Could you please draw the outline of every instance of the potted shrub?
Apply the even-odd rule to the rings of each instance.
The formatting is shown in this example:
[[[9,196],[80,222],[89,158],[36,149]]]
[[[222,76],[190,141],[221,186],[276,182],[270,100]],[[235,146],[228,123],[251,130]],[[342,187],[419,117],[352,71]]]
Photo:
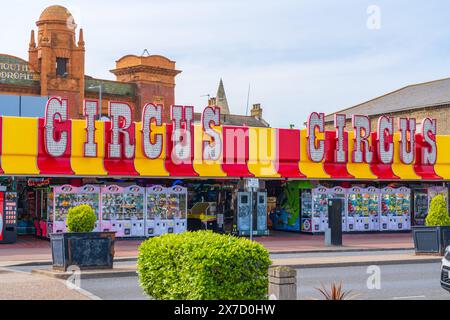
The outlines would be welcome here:
[[[450,245],[450,218],[448,214],[447,204],[443,195],[438,195],[432,198],[427,216],[425,222],[426,226],[417,226],[413,227],[413,236],[416,254],[425,253],[431,253],[443,255],[445,251],[446,246]]]
[[[114,248],[115,232],[92,232],[97,218],[93,209],[88,205],[79,205],[69,209],[67,217],[67,224],[68,232],[60,233],[54,233],[50,234],[53,265],[53,269],[57,270],[66,271],[69,266],[75,265],[81,269],[113,268]]]

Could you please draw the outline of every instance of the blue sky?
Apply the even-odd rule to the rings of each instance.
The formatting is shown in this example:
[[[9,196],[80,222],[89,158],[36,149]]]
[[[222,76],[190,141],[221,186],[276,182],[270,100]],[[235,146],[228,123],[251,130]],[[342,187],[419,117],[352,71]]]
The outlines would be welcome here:
[[[414,1],[392,0],[383,1],[347,0],[290,1],[236,0],[150,1],[146,0],[108,1],[34,1],[19,0],[2,5],[3,12],[10,12],[9,18],[0,20],[0,29],[14,31],[1,33],[2,52],[27,59],[29,34],[44,7],[54,4],[64,5],[71,11],[79,27],[83,27],[86,44],[86,73],[95,77],[115,79],[109,70],[114,68],[115,61],[125,54],[141,54],[146,47],[151,54],[162,54],[177,62],[177,68],[183,71],[177,78],[176,104],[193,105],[199,112],[207,104],[205,94],[215,95],[219,79],[223,78],[231,112],[245,115],[248,84],[251,86],[250,103],[261,103],[264,110],[264,117],[273,127],[287,127],[290,123],[300,128],[311,111],[330,113],[370,99],[409,84],[450,77],[450,2],[443,0]],[[380,29],[372,30],[367,27],[367,8],[372,5],[378,6],[381,14]]]

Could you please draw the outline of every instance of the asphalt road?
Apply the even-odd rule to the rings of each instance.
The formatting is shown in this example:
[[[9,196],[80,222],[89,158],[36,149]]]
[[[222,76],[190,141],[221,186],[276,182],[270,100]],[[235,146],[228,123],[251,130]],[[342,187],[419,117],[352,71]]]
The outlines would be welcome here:
[[[374,272],[365,267],[316,268],[314,269],[297,269],[297,275],[298,293],[299,299],[319,299],[323,296],[314,288],[321,287],[322,282],[327,289],[334,282],[338,282],[342,281],[343,289],[352,291],[352,294],[358,294],[354,299],[367,300],[439,300],[450,300],[450,294],[440,287],[440,263],[426,263],[422,264],[380,265],[380,272],[379,283],[374,277]],[[370,276],[369,284],[373,289],[368,289],[367,282]]]
[[[407,300],[450,300],[450,294],[440,287],[440,263],[385,265],[380,265],[379,289],[375,288],[378,283],[374,277],[373,271],[369,274],[366,266],[353,267],[321,268],[297,269],[298,299],[320,299],[321,295],[315,288],[320,287],[322,282],[328,288],[332,282],[342,282],[344,290],[352,290],[352,294],[358,294],[354,299]],[[81,288],[102,299],[119,300],[134,299],[132,300],[148,299],[139,286],[137,276],[130,277],[87,279],[81,279]],[[28,272],[37,267],[28,266],[24,267],[15,267],[11,268],[19,271]],[[369,276],[376,281],[368,281],[374,289],[368,289],[367,284]],[[132,264],[133,262],[119,264]]]

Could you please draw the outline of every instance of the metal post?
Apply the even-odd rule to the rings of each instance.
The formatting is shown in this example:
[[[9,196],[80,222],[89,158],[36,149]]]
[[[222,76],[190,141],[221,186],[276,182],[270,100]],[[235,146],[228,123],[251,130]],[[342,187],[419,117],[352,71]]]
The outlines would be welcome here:
[[[99,88],[99,102],[100,106],[99,115],[99,119],[103,118],[102,117],[102,86],[100,83]]]
[[[253,202],[253,188],[250,188],[250,195],[251,203],[250,218],[250,239],[252,242],[253,238],[253,207],[254,209]]]

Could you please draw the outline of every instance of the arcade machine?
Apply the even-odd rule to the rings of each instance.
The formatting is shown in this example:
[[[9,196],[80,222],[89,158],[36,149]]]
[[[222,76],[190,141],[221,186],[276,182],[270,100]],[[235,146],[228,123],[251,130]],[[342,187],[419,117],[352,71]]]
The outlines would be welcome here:
[[[53,232],[56,233],[66,232],[67,229],[66,222],[67,215],[70,208],[76,206],[78,203],[78,198],[77,196],[78,188],[70,185],[54,186],[53,189],[54,194],[53,215]]]
[[[396,190],[390,187],[386,187],[380,190],[381,197],[380,214],[380,231],[394,230],[398,230],[397,216],[396,211],[397,199]]]
[[[166,224],[165,224],[167,213],[167,195],[166,188],[157,184],[156,186],[147,187],[146,190],[147,203],[146,208],[146,227],[145,234],[147,237],[160,235],[166,232]]]
[[[15,243],[17,239],[17,232],[16,228],[17,222],[17,193],[13,192],[6,192],[6,187],[0,187],[0,244]]]
[[[94,211],[97,217],[97,222],[96,220],[94,231],[101,231],[101,224],[99,208],[100,198],[100,187],[92,185],[83,185],[85,186],[78,187],[77,200],[78,205],[82,204],[86,204],[90,206]]]
[[[352,187],[348,192],[347,227],[347,231],[351,232],[364,230],[363,217],[363,212],[362,214],[364,202],[363,195],[363,189],[359,187]]]
[[[50,233],[53,232],[53,220],[54,216],[53,213],[54,197],[54,193],[50,191],[51,192],[47,192],[47,212],[46,231],[47,229],[46,237],[48,238],[50,237]]]
[[[311,228],[313,233],[324,232],[327,227],[328,229],[328,192],[327,188],[323,187],[318,187],[313,189],[312,196],[312,215]]]
[[[135,185],[130,186],[123,188],[123,204],[122,208],[123,212],[124,236],[129,237],[144,237],[145,233],[144,223],[144,204],[145,188]]]
[[[168,195],[168,216],[173,218],[172,222],[169,219],[167,223],[168,229],[168,233],[181,233],[187,230],[187,188],[178,185],[167,189]],[[173,222],[173,226],[169,225]]]
[[[53,193],[50,188],[43,188],[36,190],[36,192],[40,198],[40,202],[38,207],[40,211],[39,229],[40,229],[41,236],[45,238],[49,238],[49,233],[52,232],[52,228],[48,228],[48,221],[50,218],[51,213],[52,215],[52,210],[49,211],[49,202],[48,204],[49,199],[48,195]],[[51,208],[53,204],[53,197],[50,205]]]
[[[366,189],[366,193],[368,194],[368,202],[369,224],[369,231],[378,231],[380,230],[379,201],[380,198],[379,193],[379,189],[372,187],[370,187]]]
[[[413,221],[414,225],[425,225],[425,218],[428,212],[428,193],[427,189],[415,189],[414,192],[414,208]]]
[[[116,237],[124,237],[126,234],[130,236],[131,230],[131,224],[128,220],[126,227],[124,224],[123,210],[124,200],[123,196],[124,188],[116,185],[110,185],[101,188],[101,225],[102,231],[107,231],[116,232]],[[127,232],[124,230],[127,229]]]

